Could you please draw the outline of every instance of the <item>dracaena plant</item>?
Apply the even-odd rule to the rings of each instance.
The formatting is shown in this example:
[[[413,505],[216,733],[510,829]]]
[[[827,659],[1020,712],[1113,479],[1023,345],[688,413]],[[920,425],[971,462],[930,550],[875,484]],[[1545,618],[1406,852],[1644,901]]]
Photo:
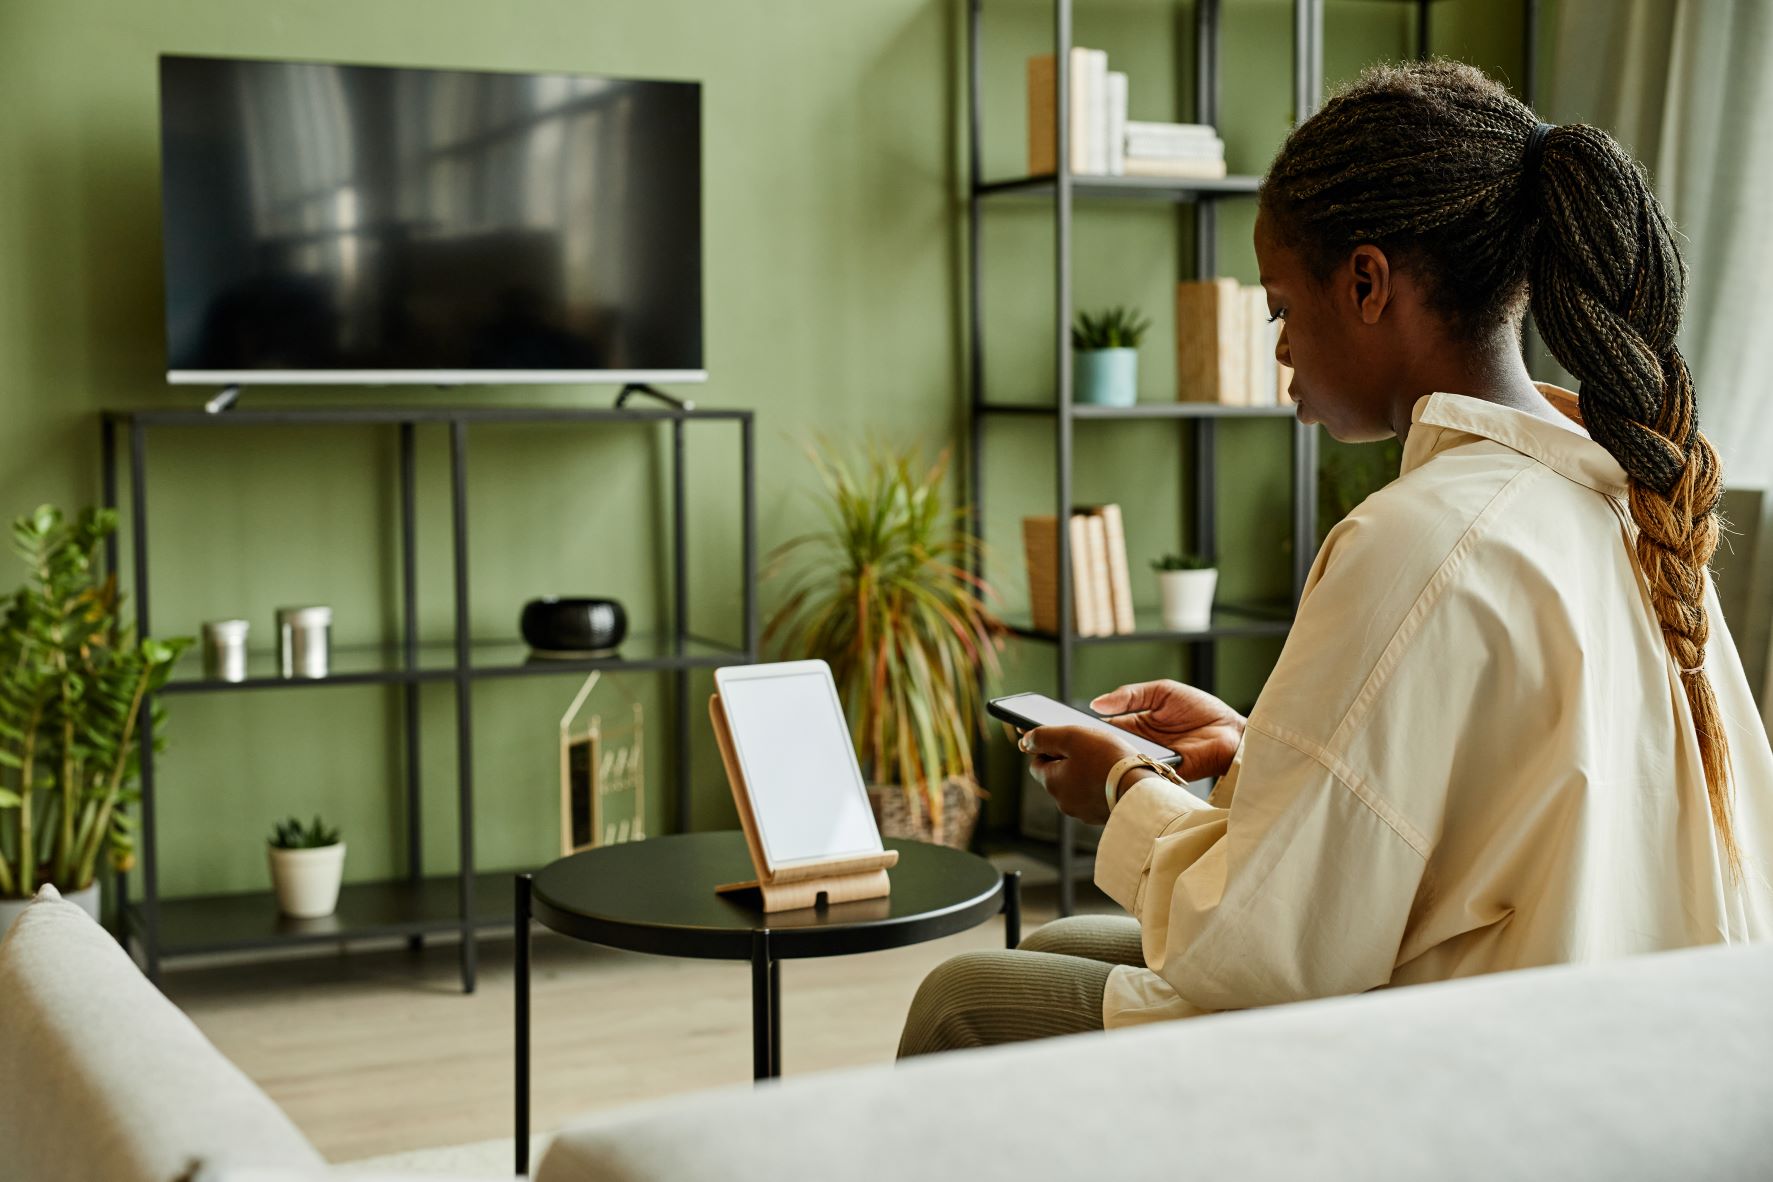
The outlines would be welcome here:
[[[113,577],[98,577],[97,550],[118,524],[113,510],[88,510],[71,523],[56,508],[45,506],[13,523],[13,547],[30,572],[26,584],[0,602],[0,897],[27,897],[45,882],[69,892],[92,884],[103,856],[122,871],[133,863],[133,837],[124,807],[138,800],[140,744],[145,729],[159,750],[161,713],[153,698],[188,641],[137,640],[121,617],[122,598]]]
[[[926,466],[910,451],[845,459],[824,448],[808,452],[823,482],[826,528],[790,540],[772,551],[766,577],[786,579],[784,597],[765,628],[764,641],[786,657],[824,659],[832,670],[864,774],[875,784],[897,784],[940,825],[944,783],[955,778],[977,791],[971,741],[986,724],[980,675],[996,680],[1004,626],[988,607],[996,592],[970,571],[980,544],[966,527],[965,510],[948,508],[942,496],[949,454]]]

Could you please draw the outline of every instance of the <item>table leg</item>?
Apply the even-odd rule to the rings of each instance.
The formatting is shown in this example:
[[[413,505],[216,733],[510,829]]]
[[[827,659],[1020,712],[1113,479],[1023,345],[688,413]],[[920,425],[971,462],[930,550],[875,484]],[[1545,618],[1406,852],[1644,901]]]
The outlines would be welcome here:
[[[531,905],[532,875],[519,873],[515,878],[516,977],[515,1030],[515,1174],[522,1177],[528,1173],[530,1118],[529,1104],[530,1068],[530,999]]]
[[[780,961],[772,957],[769,968],[770,1014],[770,1077],[775,1078],[782,1074],[782,1044]]]
[[[1003,911],[1005,923],[1006,947],[1013,950],[1018,947],[1021,937],[1021,914],[1019,889],[1021,873],[1018,869],[1004,872],[1003,879]]]
[[[754,1080],[761,1080],[774,1077],[773,1047],[775,1006],[773,999],[775,979],[769,948],[769,933],[767,929],[754,930],[752,948],[753,1044]]]

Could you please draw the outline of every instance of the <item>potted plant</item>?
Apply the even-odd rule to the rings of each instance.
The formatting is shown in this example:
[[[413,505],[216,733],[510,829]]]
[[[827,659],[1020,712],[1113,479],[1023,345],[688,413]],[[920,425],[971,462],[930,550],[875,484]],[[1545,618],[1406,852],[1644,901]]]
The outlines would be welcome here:
[[[1218,571],[1206,558],[1192,554],[1170,554],[1153,561],[1152,566],[1158,573],[1164,625],[1168,628],[1180,631],[1197,631],[1209,627]]]
[[[1116,306],[1094,316],[1080,312],[1072,331],[1075,401],[1094,405],[1132,406],[1137,400],[1137,348],[1150,323],[1135,312]]]
[[[118,523],[113,510],[88,510],[71,524],[53,506],[44,506],[13,523],[13,547],[30,571],[28,582],[0,603],[0,897],[0,932],[4,931],[41,885],[50,884],[97,918],[100,860],[123,872],[133,865],[133,835],[124,808],[138,799],[139,762],[144,731],[157,750],[163,748],[161,710],[152,702],[189,640],[136,640],[121,615],[122,598],[113,577],[98,578],[97,550]]]
[[[268,843],[270,869],[279,910],[286,915],[297,918],[317,918],[331,915],[335,909],[340,888],[346,847],[337,828],[327,826],[317,814],[311,825],[305,827],[293,816],[275,825]]]
[[[969,842],[983,793],[975,777],[971,741],[986,726],[984,678],[996,678],[1004,626],[986,606],[996,593],[970,570],[979,549],[962,512],[945,508],[942,493],[949,455],[924,468],[911,453],[872,453],[858,465],[812,452],[825,491],[826,529],[789,540],[772,552],[767,576],[787,579],[783,600],[766,627],[764,641],[786,657],[827,661],[843,701],[861,766],[884,833],[963,847]]]

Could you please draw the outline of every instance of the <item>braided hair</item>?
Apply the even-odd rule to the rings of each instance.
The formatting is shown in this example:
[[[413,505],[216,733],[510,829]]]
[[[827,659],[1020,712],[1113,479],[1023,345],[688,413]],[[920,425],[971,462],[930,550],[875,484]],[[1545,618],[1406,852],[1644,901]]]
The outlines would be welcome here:
[[[1628,477],[1630,512],[1638,528],[1635,547],[1665,643],[1676,664],[1696,728],[1714,824],[1733,871],[1740,865],[1731,825],[1727,736],[1703,662],[1709,627],[1705,598],[1707,565],[1718,543],[1721,464],[1710,442],[1698,431],[1692,382],[1676,341],[1684,299],[1685,267],[1667,219],[1639,167],[1606,132],[1581,124],[1551,127],[1476,67],[1437,58],[1419,63],[1370,67],[1291,132],[1263,181],[1259,202],[1281,238],[1319,279],[1327,278],[1357,244],[1375,243],[1423,289],[1426,302],[1458,339],[1479,345],[1507,327],[1517,343],[1521,318],[1528,305],[1552,355],[1579,381],[1581,415],[1590,435],[1616,458]]]

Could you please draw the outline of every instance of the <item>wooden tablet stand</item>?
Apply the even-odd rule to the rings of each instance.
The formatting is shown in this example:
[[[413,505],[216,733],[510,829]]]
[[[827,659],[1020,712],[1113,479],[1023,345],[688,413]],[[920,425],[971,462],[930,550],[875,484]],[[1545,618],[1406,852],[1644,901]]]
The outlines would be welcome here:
[[[898,851],[890,850],[798,865],[772,873],[767,867],[749,787],[739,764],[727,718],[719,693],[710,698],[710,716],[746,841],[758,877],[753,880],[717,886],[717,894],[753,889],[760,891],[765,913],[816,907],[822,895],[829,904],[887,896],[891,890],[887,870],[898,862]]]

